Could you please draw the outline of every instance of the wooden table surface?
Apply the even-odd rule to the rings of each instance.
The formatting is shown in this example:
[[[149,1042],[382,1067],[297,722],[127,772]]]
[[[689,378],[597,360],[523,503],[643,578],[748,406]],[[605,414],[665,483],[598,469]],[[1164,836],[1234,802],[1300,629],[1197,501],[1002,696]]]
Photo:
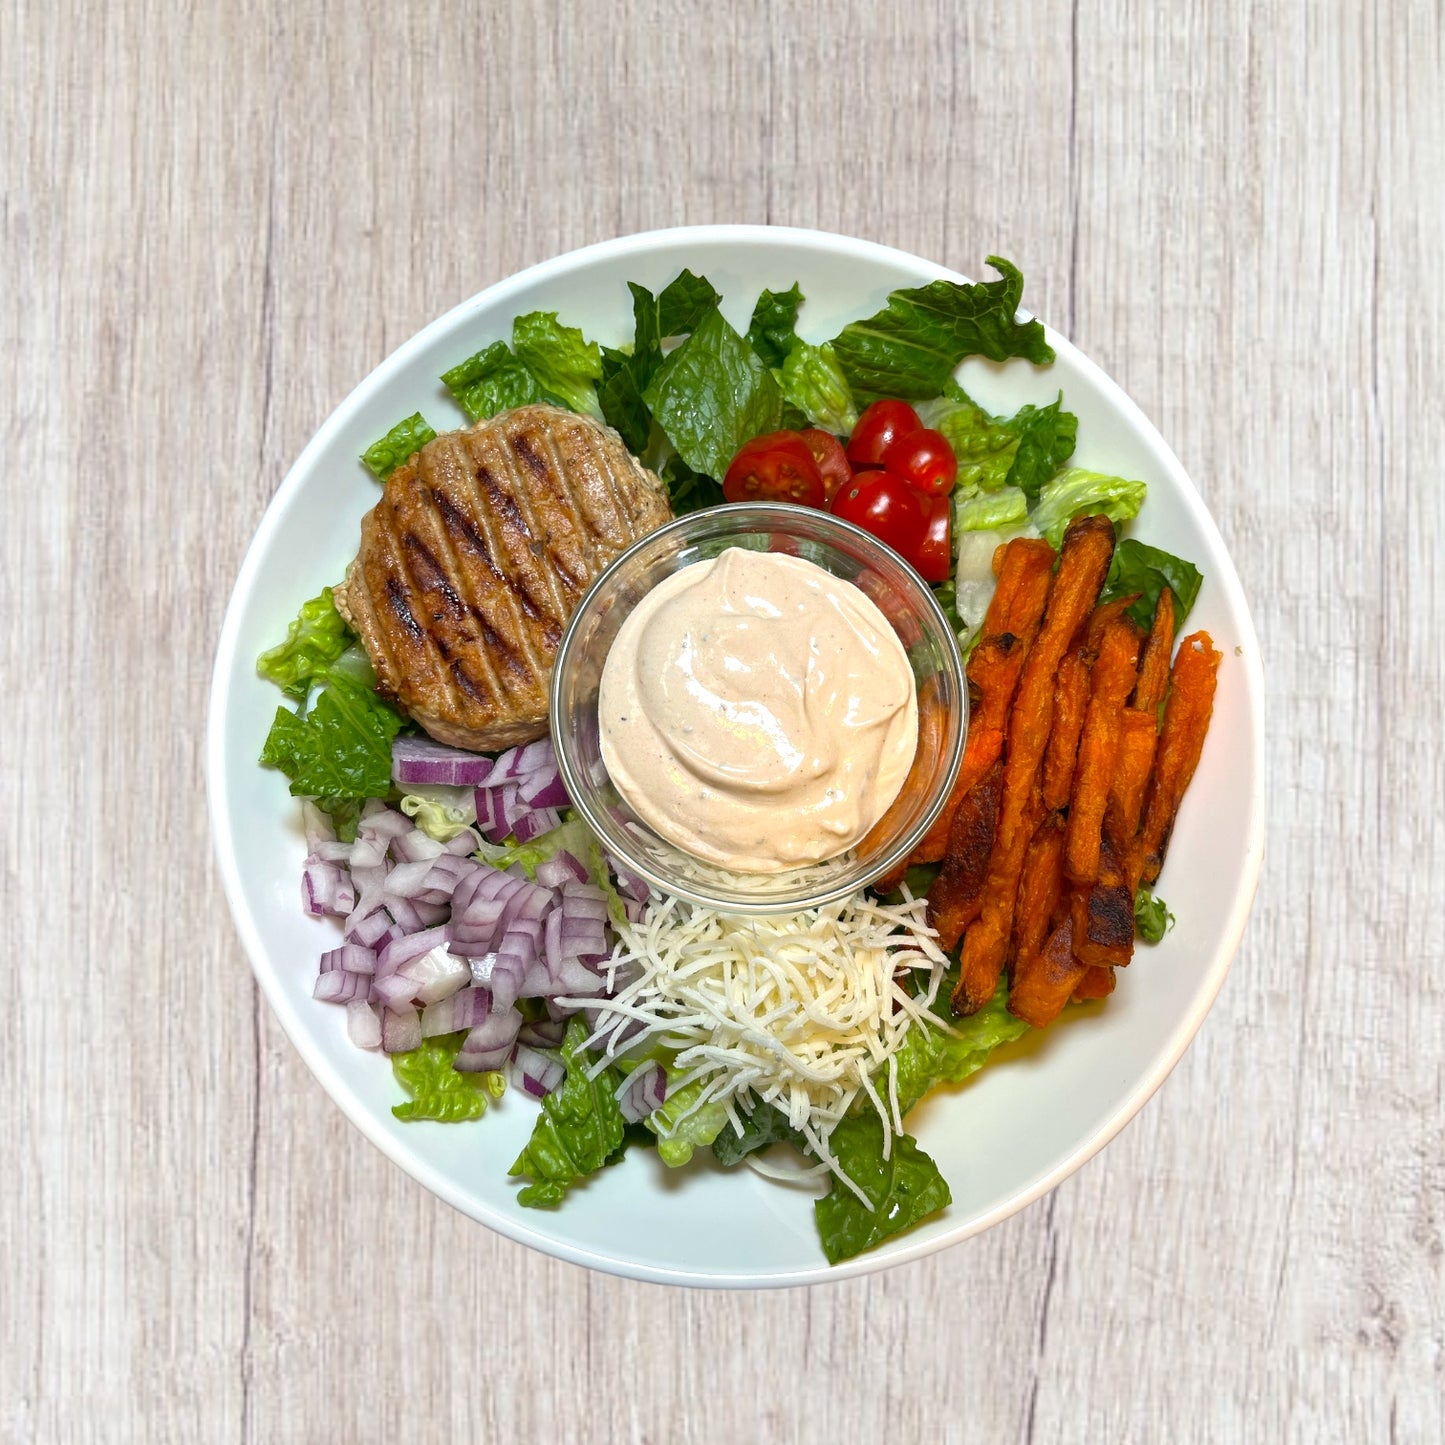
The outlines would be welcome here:
[[[0,1072],[7,1163],[0,1195],[0,1440],[907,1441],[1439,1441],[1445,1431],[1442,746],[1445,157],[1441,11],[1437,4],[848,4],[427,4],[59,5],[13,0],[0,10],[0,457],[6,467],[2,916],[13,918]],[[528,263],[618,233],[704,221],[775,222],[865,235],[976,273],[991,250],[1023,265],[1030,304],[1117,377],[1173,443],[1218,521],[1251,596],[1268,672],[1269,853],[1254,918],[1216,1009],[1162,1092],[1111,1147],[1053,1194],[981,1238],[905,1268],[839,1285],[772,1293],[690,1292],[615,1280],[534,1255],[451,1212],[373,1150],[324,1096],[260,1001],[226,910],[208,842],[201,745],[213,644],[244,547],[289,464],[334,404],[397,344],[454,303]]]

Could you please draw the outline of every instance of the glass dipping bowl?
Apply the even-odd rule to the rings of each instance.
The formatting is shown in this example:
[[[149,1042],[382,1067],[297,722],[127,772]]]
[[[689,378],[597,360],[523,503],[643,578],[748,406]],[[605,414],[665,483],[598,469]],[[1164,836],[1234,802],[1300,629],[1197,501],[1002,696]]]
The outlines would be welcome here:
[[[913,850],[942,809],[959,766],[967,729],[968,696],[957,640],[928,585],[891,549],[860,528],[822,511],[777,502],[721,506],[685,515],[638,540],[605,569],[586,592],[563,633],[550,682],[550,728],[564,783],[574,805],[614,856],[663,892],[725,912],[755,915],[786,913],[845,897],[889,872]],[[835,858],[783,872],[736,874],[681,850],[640,820],[610,781],[600,751],[598,699],[603,666],[621,624],[651,588],[681,568],[735,546],[794,553],[863,589],[897,633],[914,671],[918,693],[919,743],[914,763],[894,804],[863,840]]]

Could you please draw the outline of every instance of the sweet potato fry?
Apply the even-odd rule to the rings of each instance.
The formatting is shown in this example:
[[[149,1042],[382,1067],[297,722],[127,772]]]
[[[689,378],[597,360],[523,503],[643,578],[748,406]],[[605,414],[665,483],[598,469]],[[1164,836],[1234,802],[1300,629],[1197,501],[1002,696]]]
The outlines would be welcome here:
[[[1044,759],[1041,792],[1043,806],[1051,811],[1063,808],[1069,801],[1079,742],[1087,709],[1090,684],[1086,642],[1081,639],[1067,653],[1060,665],[1055,684],[1053,721]]]
[[[1103,821],[1118,752],[1121,713],[1133,687],[1141,634],[1129,618],[1117,614],[1106,623],[1090,679],[1090,697],[1080,742],[1071,793],[1064,865],[1068,877],[1077,883],[1090,884],[1097,878]]]
[[[1099,878],[1093,884],[1076,884],[1071,897],[1071,917],[1075,952],[1081,962],[1095,966],[1128,964],[1132,956],[1135,935],[1134,890],[1127,876],[1124,864],[1109,839],[1101,842]]]
[[[1114,990],[1116,981],[1115,970],[1109,966],[1089,966],[1085,971],[1074,991],[1072,998],[1074,1002],[1082,1002],[1106,997]]]
[[[1214,647],[1208,633],[1200,631],[1182,640],[1172,671],[1169,692],[1155,755],[1154,768],[1146,796],[1142,827],[1134,845],[1138,860],[1137,876],[1145,883],[1153,883],[1159,875],[1182,797],[1191,780],[1198,763],[1211,716],[1221,655]]]
[[[1126,707],[1120,715],[1116,758],[1106,811],[1106,830],[1112,826],[1116,836],[1132,840],[1138,830],[1145,792],[1155,752],[1157,728],[1154,714]]]
[[[1091,663],[1099,652],[1109,625],[1121,617],[1138,598],[1138,593],[1113,599],[1096,606],[1090,614],[1084,636]]]
[[[966,667],[967,678],[979,701],[971,711],[965,754],[947,804],[909,860],[914,863],[937,861],[945,855],[954,810],[1002,753],[1008,713],[1025,659],[1039,627],[1049,592],[1055,556],[1049,544],[1040,540],[1019,538],[1004,545],[998,584],[984,620],[981,635]]]
[[[1106,516],[1076,518],[1066,531],[1059,565],[1042,626],[1026,659],[1009,721],[1003,787],[995,845],[984,888],[981,911],[965,933],[961,965],[962,997],[955,995],[955,1012],[972,1012],[991,997],[1008,951],[1020,876],[1028,843],[1036,781],[1051,728],[1056,674],[1068,646],[1092,608],[1108,570],[1114,546],[1113,525]]]
[[[1061,868],[1065,828],[1061,814],[1049,812],[1035,830],[1026,853],[1016,906],[1012,947],[1016,973],[1027,968],[1041,949],[1050,932],[1050,922],[1065,885]]]
[[[1047,1027],[1061,1011],[1087,973],[1087,967],[1074,956],[1072,944],[1072,920],[1066,920],[1049,937],[1042,951],[1035,955],[1027,969],[1017,969],[1008,998],[1008,1010],[1015,1016],[1036,1027]]]
[[[953,949],[966,926],[976,917],[993,844],[1002,785],[1003,761],[997,759],[982,779],[968,792],[955,813],[943,867],[928,892],[928,922],[938,931],[940,947]]]
[[[1150,631],[1140,654],[1138,680],[1130,705],[1142,711],[1155,711],[1165,697],[1174,642],[1174,604],[1172,592],[1166,587],[1160,593]]]

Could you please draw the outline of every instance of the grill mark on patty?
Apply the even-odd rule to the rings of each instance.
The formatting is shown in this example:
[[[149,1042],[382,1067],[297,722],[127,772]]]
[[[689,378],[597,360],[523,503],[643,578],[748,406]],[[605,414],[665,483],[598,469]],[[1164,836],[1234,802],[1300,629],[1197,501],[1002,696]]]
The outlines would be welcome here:
[[[395,616],[411,636],[419,641],[425,637],[424,629],[412,613],[404,588],[397,577],[393,575],[387,578],[386,589],[388,604]]]
[[[467,551],[485,565],[497,579],[505,581],[504,575],[496,565],[486,541],[468,515],[457,507],[449,495],[438,487],[431,487],[429,494],[440,515],[448,534],[454,539],[459,539],[465,544]]]
[[[446,572],[426,545],[411,529],[402,536],[403,546],[409,559],[408,566],[412,581],[423,590],[440,594],[449,615],[456,617],[464,615],[466,610]]]
[[[522,533],[528,540],[532,540],[533,534],[513,497],[502,491],[489,470],[485,465],[478,465],[475,474],[477,480],[486,491],[488,501],[505,522],[509,523]]]

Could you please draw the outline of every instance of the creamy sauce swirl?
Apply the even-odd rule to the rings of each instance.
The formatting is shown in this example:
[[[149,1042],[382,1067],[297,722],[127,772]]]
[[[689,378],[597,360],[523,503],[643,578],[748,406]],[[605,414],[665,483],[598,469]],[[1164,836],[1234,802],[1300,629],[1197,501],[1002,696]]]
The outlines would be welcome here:
[[[855,845],[892,804],[909,773],[918,744],[916,683],[902,645],[876,605],[855,586],[796,556],[731,548],[715,559],[690,564],[654,587],[623,623],[604,664],[599,697],[600,746],[604,763],[620,794],[657,833],[691,854],[738,872],[777,872],[831,858]]]

